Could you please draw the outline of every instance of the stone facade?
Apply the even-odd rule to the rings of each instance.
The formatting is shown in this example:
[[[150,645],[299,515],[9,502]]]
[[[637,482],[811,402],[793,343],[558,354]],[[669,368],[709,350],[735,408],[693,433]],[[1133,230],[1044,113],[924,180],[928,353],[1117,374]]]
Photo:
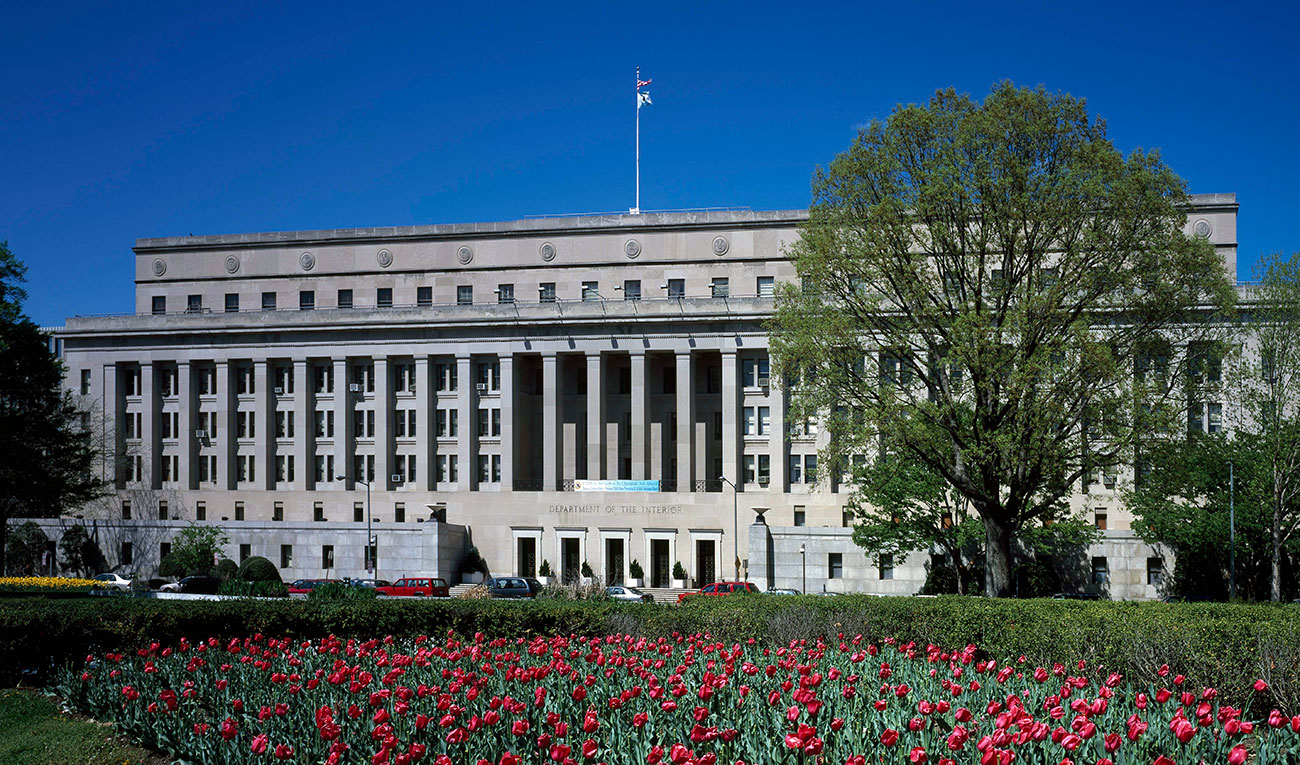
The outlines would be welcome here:
[[[790,585],[800,567],[797,538],[806,546],[809,590],[915,593],[924,579],[926,555],[897,562],[891,580],[851,541],[843,512],[849,489],[815,462],[826,435],[785,421],[786,395],[769,384],[765,322],[772,312],[774,286],[797,278],[784,254],[806,212],[712,212],[534,219],[499,223],[144,239],[136,243],[136,314],[70,318],[60,332],[70,388],[92,406],[115,496],[80,513],[97,523],[136,524],[159,517],[220,523],[230,533],[234,558],[245,544],[285,566],[284,577],[362,575],[367,502],[383,576],[453,573],[463,545],[477,545],[494,573],[535,574],[545,560],[558,576],[575,575],[585,561],[603,578],[623,579],[636,559],[651,586],[666,586],[678,560],[696,585],[771,564],[774,586]],[[1187,227],[1211,239],[1234,269],[1236,205],[1233,195],[1194,196]],[[1145,553],[1131,546],[1123,509],[1111,504],[1106,552],[1113,581]],[[659,481],[659,491],[584,491],[595,481]],[[162,541],[132,550],[129,568],[143,571],[158,561]],[[772,546],[754,550],[754,507],[766,507]],[[436,529],[466,528],[460,548]],[[1102,486],[1080,503],[1114,500]],[[844,568],[832,579],[829,556],[838,550]],[[121,550],[107,549],[110,564],[121,561]]]

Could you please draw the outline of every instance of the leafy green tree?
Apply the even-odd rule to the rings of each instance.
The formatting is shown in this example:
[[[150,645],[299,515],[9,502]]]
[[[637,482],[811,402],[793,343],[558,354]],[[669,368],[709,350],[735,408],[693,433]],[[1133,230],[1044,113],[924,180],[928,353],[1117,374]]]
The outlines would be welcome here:
[[[1270,543],[1271,467],[1266,440],[1258,435],[1240,431],[1232,434],[1191,433],[1187,439],[1163,439],[1149,444],[1143,452],[1151,471],[1135,486],[1122,494],[1134,517],[1133,528],[1146,543],[1168,547],[1176,556],[1175,568],[1165,594],[1188,597],[1226,599],[1228,592],[1230,545],[1229,519],[1230,503],[1235,511],[1235,551],[1238,594],[1253,601],[1270,596]],[[1232,486],[1229,480],[1229,462],[1232,466]]]
[[[25,279],[26,268],[4,243],[0,241],[0,550],[8,551],[7,539],[10,518],[54,517],[71,508],[80,507],[103,494],[105,485],[93,472],[96,456],[91,433],[81,425],[81,412],[74,398],[63,387],[64,369],[37,326],[22,314],[21,303],[26,295],[20,285]]]
[[[1267,458],[1271,582],[1270,599],[1276,602],[1282,599],[1284,551],[1294,539],[1300,524],[1300,262],[1295,254],[1288,257],[1273,253],[1262,260],[1258,272],[1258,285],[1250,290],[1246,300],[1244,330],[1247,351],[1234,382],[1239,383],[1240,413],[1237,429],[1259,434],[1258,447]]]
[[[6,561],[9,572],[23,574],[33,574],[48,573],[42,562],[49,540],[44,531],[35,522],[29,521],[12,530],[7,540]]]
[[[61,567],[83,576],[91,575],[94,571],[105,569],[107,564],[102,552],[84,526],[76,523],[64,533],[58,545],[62,556]]]
[[[1185,363],[1187,343],[1215,332],[1213,322],[1189,321],[1190,309],[1229,304],[1234,296],[1221,261],[1207,242],[1186,236],[1186,184],[1151,151],[1121,156],[1079,98],[1002,83],[981,104],[950,90],[937,93],[927,105],[900,106],[886,119],[864,127],[847,151],[815,174],[809,218],[789,252],[802,284],[783,284],[772,323],[771,347],[782,384],[791,390],[790,417],[825,419],[832,434],[824,461],[874,454],[882,440],[932,470],[973,508],[985,528],[985,594],[1009,594],[1013,537],[1059,514],[1072,485],[1107,466],[1130,463],[1141,435],[1169,427],[1183,409],[1170,378]]]
[[[214,570],[223,547],[229,543],[229,539],[223,530],[215,526],[192,523],[179,532],[173,540],[169,556],[169,570],[182,572],[169,575],[207,574]]]

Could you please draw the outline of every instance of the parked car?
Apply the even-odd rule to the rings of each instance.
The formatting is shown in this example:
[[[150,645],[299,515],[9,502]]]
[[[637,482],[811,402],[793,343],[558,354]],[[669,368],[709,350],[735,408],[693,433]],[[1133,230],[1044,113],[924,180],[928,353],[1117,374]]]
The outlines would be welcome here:
[[[382,596],[401,596],[448,597],[450,589],[447,582],[443,578],[431,577],[404,577],[393,583],[375,587],[378,594]]]
[[[178,592],[190,594],[216,594],[220,587],[221,581],[219,577],[207,575],[192,575],[181,579],[178,583]]]
[[[1106,600],[1100,593],[1075,592],[1061,592],[1053,595],[1051,599],[1058,600]]]
[[[94,581],[98,582],[103,586],[121,591],[129,591],[133,582],[115,573],[103,573],[94,577]]]
[[[333,579],[298,579],[289,584],[288,588],[288,592],[291,596],[296,595],[304,596],[309,594],[314,589],[323,585],[340,581]]]
[[[622,585],[611,585],[606,588],[606,594],[611,598],[616,600],[636,602],[654,602],[653,596],[643,592],[633,587]]]
[[[699,595],[712,596],[720,596],[746,594],[755,594],[759,592],[756,586],[748,582],[719,582],[709,584],[695,592],[690,592],[679,594],[678,603],[682,603],[688,598]]]
[[[489,593],[492,598],[514,599],[521,598],[533,598],[544,588],[539,581],[533,578],[519,577],[495,577],[486,582]]]
[[[348,585],[354,587],[373,589],[377,590],[382,587],[389,587],[392,583],[387,580],[368,578],[354,578],[343,581]]]
[[[799,590],[792,588],[776,588],[767,591],[767,594],[772,595],[799,595],[801,594]]]

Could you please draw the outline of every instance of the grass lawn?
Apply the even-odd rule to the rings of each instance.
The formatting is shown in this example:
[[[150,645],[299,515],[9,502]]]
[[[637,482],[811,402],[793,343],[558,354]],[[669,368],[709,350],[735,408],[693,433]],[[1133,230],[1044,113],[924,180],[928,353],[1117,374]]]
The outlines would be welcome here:
[[[31,690],[7,688],[0,692],[0,763],[11,765],[161,765],[166,759],[152,752],[129,744],[115,735],[111,727],[95,723],[84,717],[63,714],[52,700]]]

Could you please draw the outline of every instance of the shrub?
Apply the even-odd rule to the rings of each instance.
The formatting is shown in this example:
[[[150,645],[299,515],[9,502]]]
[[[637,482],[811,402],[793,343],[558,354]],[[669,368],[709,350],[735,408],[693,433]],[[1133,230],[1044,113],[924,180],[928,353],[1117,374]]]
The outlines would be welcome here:
[[[629,566],[629,576],[636,579],[644,579],[644,572],[638,560],[634,559]]]
[[[244,581],[233,579],[222,581],[218,589],[218,594],[245,597],[288,598],[288,588],[283,582],[266,580],[258,581]]]
[[[594,578],[594,574],[593,570],[588,562],[584,560],[581,567],[581,576],[588,578]]]
[[[548,560],[544,559],[541,564],[538,570],[538,575],[544,577],[551,577],[553,574]]]
[[[218,563],[215,570],[214,574],[224,581],[228,581],[236,578],[238,573],[239,566],[232,560],[223,557]]]
[[[687,580],[687,575],[686,570],[680,561],[676,561],[672,570],[672,575],[674,579],[681,580]]]
[[[374,600],[379,596],[374,588],[353,586],[342,582],[330,582],[312,589],[308,595],[308,600],[321,601],[353,601]]]
[[[163,557],[158,566],[158,576],[163,577],[174,577],[179,578],[188,575],[174,554],[169,554]]]
[[[471,546],[466,553],[461,562],[460,570],[462,575],[466,574],[481,573],[486,575],[488,572],[488,567],[486,562],[482,557],[476,546]]]
[[[1022,598],[1036,598],[1049,597],[1062,591],[1062,585],[1059,574],[1048,561],[1030,560],[1015,567],[1013,574],[1016,584],[1018,596]]]
[[[279,571],[271,561],[262,556],[251,556],[238,567],[237,578],[242,581],[282,581]]]
[[[957,594],[959,590],[958,585],[958,575],[955,569],[950,566],[941,566],[937,565],[932,567],[920,592],[924,595]]]

